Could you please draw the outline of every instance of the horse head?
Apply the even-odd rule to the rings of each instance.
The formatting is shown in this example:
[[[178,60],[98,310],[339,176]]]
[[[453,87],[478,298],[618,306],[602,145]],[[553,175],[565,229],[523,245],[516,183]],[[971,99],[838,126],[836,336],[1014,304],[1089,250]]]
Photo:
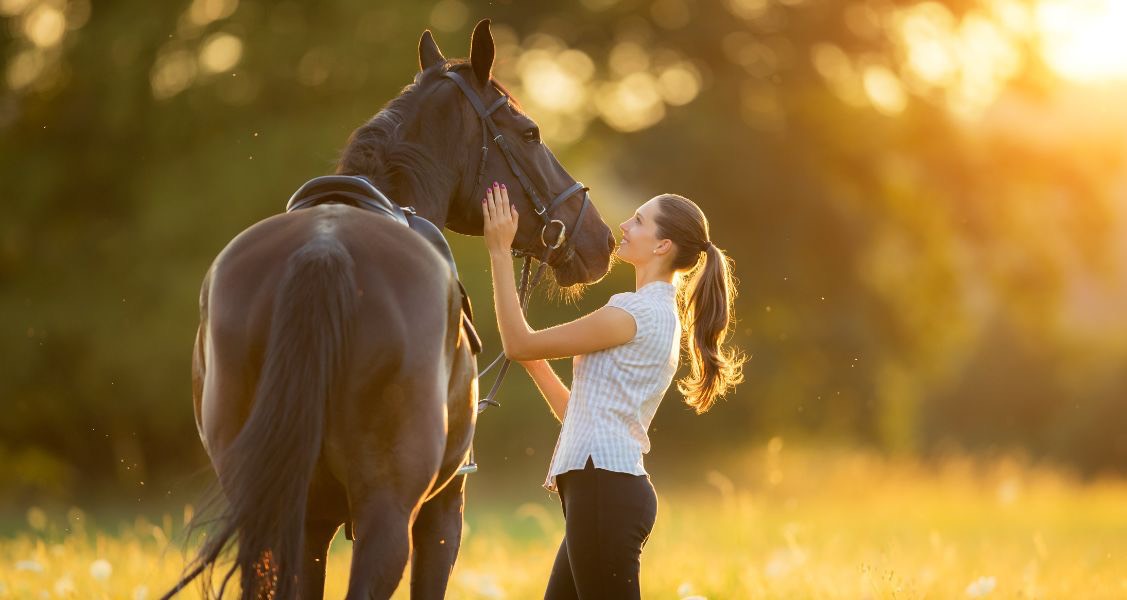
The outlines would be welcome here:
[[[513,247],[516,254],[533,256],[547,263],[561,287],[593,283],[607,274],[616,239],[591,202],[586,188],[571,176],[541,139],[538,126],[492,73],[496,47],[486,19],[473,29],[469,59],[446,59],[429,30],[422,34],[419,45],[419,71],[413,83],[353,135],[337,173],[364,174],[390,188],[390,196],[402,203],[413,203],[421,216],[461,234],[482,235],[483,227],[481,203],[486,187],[494,181],[506,182],[510,197],[521,217]]]

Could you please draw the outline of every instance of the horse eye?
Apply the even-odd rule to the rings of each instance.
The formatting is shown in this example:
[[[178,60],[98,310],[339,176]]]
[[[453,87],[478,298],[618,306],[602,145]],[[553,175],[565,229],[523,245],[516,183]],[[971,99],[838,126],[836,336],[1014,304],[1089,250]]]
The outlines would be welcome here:
[[[540,142],[540,133],[538,128],[534,127],[527,130],[524,135],[526,141],[536,143]]]

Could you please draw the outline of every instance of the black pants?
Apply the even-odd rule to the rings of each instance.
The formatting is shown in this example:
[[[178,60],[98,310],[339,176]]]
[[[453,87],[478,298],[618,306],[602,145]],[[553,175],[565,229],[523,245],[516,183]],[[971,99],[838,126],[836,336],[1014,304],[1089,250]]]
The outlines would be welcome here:
[[[545,594],[545,600],[578,599],[640,599],[639,577],[641,552],[655,523],[657,511],[657,498],[648,477],[597,469],[589,457],[585,468],[560,474],[556,479],[565,518],[565,536],[558,552]]]

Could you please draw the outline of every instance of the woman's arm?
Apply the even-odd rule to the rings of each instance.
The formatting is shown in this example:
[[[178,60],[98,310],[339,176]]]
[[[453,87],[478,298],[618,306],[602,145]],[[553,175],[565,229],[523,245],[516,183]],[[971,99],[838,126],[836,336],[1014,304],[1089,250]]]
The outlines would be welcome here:
[[[499,187],[490,187],[483,203],[484,231],[489,252],[494,290],[494,304],[504,351],[508,358],[519,361],[571,357],[624,344],[633,339],[636,332],[634,317],[618,307],[603,307],[574,321],[539,331],[531,330],[520,309],[512,267],[511,246],[519,220],[514,207],[509,206],[506,190]]]
[[[636,323],[631,315],[618,307],[604,307],[573,321],[538,331],[531,329],[520,309],[513,276],[510,254],[491,254],[495,306],[502,343],[506,356],[512,360],[526,361],[572,357],[624,344],[632,340],[636,332]]]
[[[522,361],[521,364],[533,379],[537,387],[547,402],[551,410],[558,421],[562,422],[565,414],[570,396],[570,392],[546,360],[534,360],[532,361]]]

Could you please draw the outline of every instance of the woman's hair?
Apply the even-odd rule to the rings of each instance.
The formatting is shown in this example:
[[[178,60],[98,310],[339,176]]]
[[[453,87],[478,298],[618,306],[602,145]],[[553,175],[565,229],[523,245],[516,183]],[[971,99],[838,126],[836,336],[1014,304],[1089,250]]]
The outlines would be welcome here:
[[[717,397],[721,397],[743,380],[742,367],[747,358],[737,349],[723,346],[733,323],[733,301],[737,293],[730,258],[710,241],[708,222],[703,212],[695,203],[680,195],[664,194],[657,197],[658,210],[655,217],[658,239],[670,239],[674,245],[673,270],[686,273],[678,285],[677,302],[681,322],[686,334],[684,341],[690,360],[690,373],[678,382],[678,389],[685,397],[685,402],[699,414],[708,411]]]

